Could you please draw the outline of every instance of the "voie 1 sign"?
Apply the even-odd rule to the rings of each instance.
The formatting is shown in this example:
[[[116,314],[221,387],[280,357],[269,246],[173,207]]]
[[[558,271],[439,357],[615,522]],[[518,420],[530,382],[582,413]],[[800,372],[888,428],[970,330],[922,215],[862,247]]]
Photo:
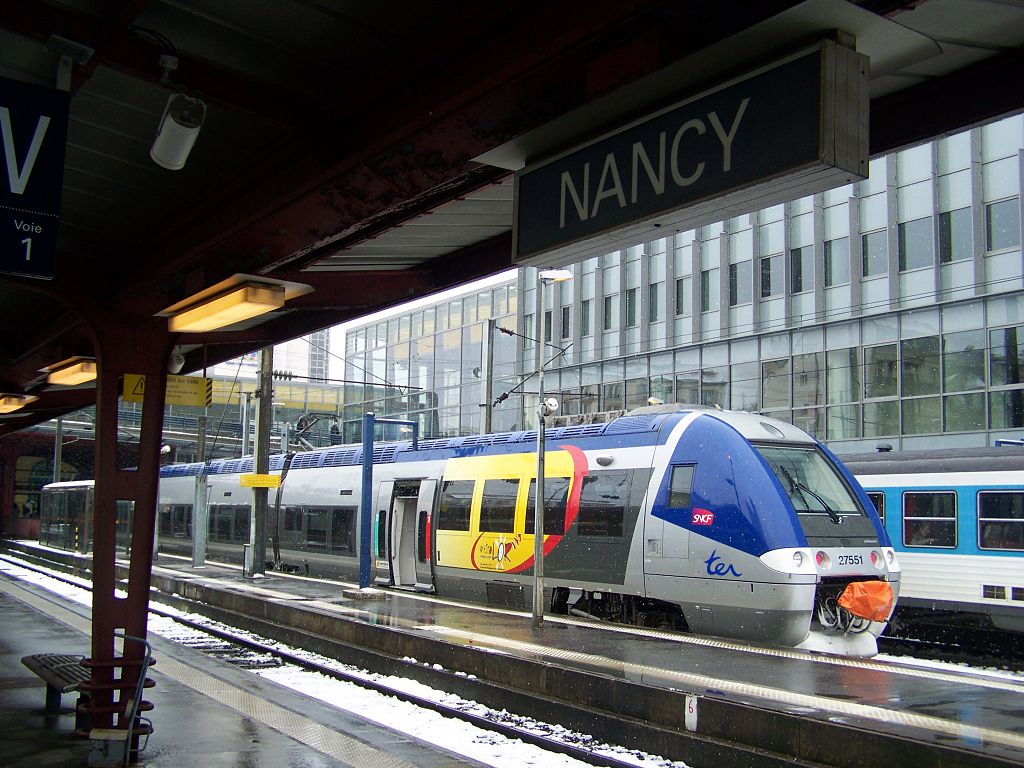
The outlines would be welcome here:
[[[54,278],[56,250],[68,115],[68,93],[7,79],[0,78],[0,146],[3,155],[0,164],[0,272],[47,279]]]
[[[514,261],[521,265],[562,265],[621,247],[726,218],[866,178],[868,163],[868,102],[867,59],[855,51],[827,40],[766,67],[672,106],[553,159],[526,167],[516,175]]]

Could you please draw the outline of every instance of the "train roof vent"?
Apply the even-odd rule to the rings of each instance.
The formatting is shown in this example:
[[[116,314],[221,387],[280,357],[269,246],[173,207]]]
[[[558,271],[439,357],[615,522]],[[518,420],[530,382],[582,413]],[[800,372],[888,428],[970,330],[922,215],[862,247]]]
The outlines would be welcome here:
[[[275,454],[270,457],[269,462],[269,468],[271,471],[278,470],[283,470],[284,466],[285,456],[281,454]]]
[[[238,461],[238,469],[235,471],[242,472],[254,472],[254,457],[249,457],[244,457]]]
[[[326,467],[345,466],[350,466],[356,464],[356,458],[360,451],[355,448],[332,449],[324,454],[322,466]]]
[[[373,452],[373,463],[394,463],[397,452],[398,446],[392,444],[384,446],[376,447]]]
[[[648,415],[626,416],[618,418],[607,424],[604,434],[616,434],[649,431],[655,429],[658,423],[664,419],[663,415],[657,414]]]
[[[575,424],[553,430],[546,433],[549,439],[563,439],[581,437],[597,436],[603,434],[607,425],[605,424]]]
[[[228,460],[221,459],[219,460],[211,461],[208,466],[207,470],[207,474],[221,474],[225,472],[224,467]]]
[[[297,455],[293,458],[290,469],[317,468],[321,466],[324,460],[325,454],[322,452],[304,452]]]
[[[449,447],[450,438],[436,438],[419,441],[418,446],[419,450],[427,450],[444,449]]]

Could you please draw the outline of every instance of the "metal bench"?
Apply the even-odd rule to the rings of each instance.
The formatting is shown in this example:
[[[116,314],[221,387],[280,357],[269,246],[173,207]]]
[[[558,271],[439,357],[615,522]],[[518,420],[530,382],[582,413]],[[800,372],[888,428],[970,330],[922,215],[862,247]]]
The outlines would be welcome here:
[[[46,692],[45,715],[61,715],[61,696],[66,693],[79,690],[81,686],[90,680],[91,672],[83,663],[83,656],[67,654],[42,653],[22,657],[22,663],[47,684]]]

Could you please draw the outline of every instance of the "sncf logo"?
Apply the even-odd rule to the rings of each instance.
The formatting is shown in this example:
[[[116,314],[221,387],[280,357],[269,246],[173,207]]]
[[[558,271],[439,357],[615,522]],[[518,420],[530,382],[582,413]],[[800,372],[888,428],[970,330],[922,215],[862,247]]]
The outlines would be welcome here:
[[[693,508],[692,513],[691,524],[696,525],[712,525],[714,521],[714,513],[708,510],[700,508]]]

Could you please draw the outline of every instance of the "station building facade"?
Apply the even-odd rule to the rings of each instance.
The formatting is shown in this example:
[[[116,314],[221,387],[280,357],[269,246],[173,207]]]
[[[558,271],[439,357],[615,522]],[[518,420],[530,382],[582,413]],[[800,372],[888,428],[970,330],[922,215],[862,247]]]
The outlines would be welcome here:
[[[765,413],[795,423],[839,451],[869,450],[883,441],[895,449],[988,445],[998,438],[1024,438],[1024,264],[1021,247],[1021,179],[1024,162],[1024,117],[1017,115],[872,160],[867,180],[688,231],[681,231],[568,266],[574,279],[538,287],[536,269],[522,269],[510,283],[347,331],[345,379],[371,382],[362,390],[345,392],[346,438],[359,435],[355,420],[364,410],[419,419],[425,436],[479,433],[490,416],[493,431],[535,426],[536,371],[544,354],[546,393],[559,397],[562,421],[580,420],[645,405],[649,398]]]

